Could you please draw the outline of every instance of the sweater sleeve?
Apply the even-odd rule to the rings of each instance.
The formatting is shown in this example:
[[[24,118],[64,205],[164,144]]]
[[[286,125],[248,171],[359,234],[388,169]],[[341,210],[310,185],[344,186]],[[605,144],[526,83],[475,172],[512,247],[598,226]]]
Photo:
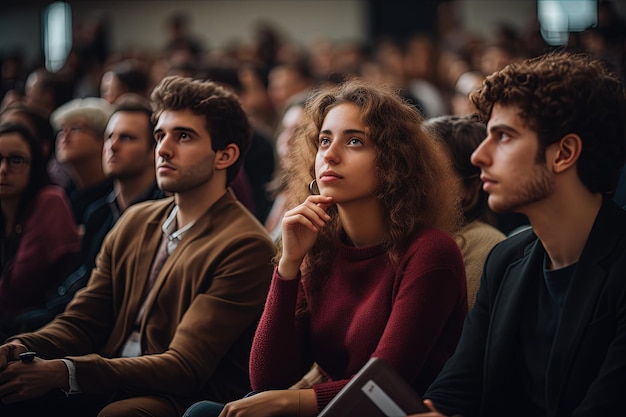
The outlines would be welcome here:
[[[275,268],[266,304],[257,329],[252,346],[250,360],[250,377],[253,390],[283,389],[290,386],[305,374],[313,363],[309,353],[308,332],[308,320],[300,315],[296,314],[297,304],[303,300],[301,282],[299,278],[288,280],[282,279]]]

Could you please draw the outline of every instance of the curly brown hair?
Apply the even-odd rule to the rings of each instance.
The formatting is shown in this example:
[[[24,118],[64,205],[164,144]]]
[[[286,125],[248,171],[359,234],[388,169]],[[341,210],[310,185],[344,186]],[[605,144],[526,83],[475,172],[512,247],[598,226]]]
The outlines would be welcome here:
[[[441,150],[422,129],[423,118],[416,109],[402,98],[395,89],[370,83],[354,78],[335,86],[326,86],[315,91],[306,102],[304,114],[290,145],[290,168],[286,173],[287,179],[288,207],[293,207],[302,202],[308,194],[308,184],[315,178],[314,163],[318,145],[318,137],[323,121],[330,110],[344,103],[354,103],[361,109],[363,121],[369,130],[369,136],[376,149],[375,168],[379,181],[374,192],[386,213],[387,226],[383,244],[387,250],[389,261],[396,266],[415,233],[421,227],[435,227],[452,234],[457,230],[460,218],[459,200],[452,185],[455,180],[453,172]],[[329,224],[322,229],[314,246],[307,255],[304,266],[322,275],[327,273],[335,253],[336,234],[341,228],[336,206],[331,206],[328,211],[331,217]]]
[[[612,194],[615,190],[621,170],[626,160],[626,105],[624,88],[617,75],[609,71],[605,63],[586,54],[562,50],[510,65],[486,78],[481,88],[474,92],[470,98],[484,121],[488,121],[494,104],[519,106],[520,116],[530,129],[537,131],[539,143],[538,161],[545,161],[545,150],[548,145],[555,143],[568,134],[576,134],[582,139],[583,147],[577,166],[577,172],[583,184],[592,192]]]
[[[242,108],[236,95],[219,85],[211,81],[203,81],[177,76],[170,76],[165,78],[156,86],[151,95],[151,99],[153,107],[153,122],[156,122],[163,111],[170,110],[190,110],[195,114],[205,117],[206,127],[211,137],[212,147],[214,151],[225,149],[228,144],[232,143],[238,146],[241,154],[236,162],[227,169],[227,185],[233,180],[239,171],[245,153],[249,148],[251,140],[251,127],[246,114]]]

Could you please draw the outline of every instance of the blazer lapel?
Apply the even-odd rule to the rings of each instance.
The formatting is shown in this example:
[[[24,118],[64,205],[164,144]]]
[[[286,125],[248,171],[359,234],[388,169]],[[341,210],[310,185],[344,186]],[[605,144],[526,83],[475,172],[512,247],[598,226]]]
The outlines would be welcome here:
[[[510,376],[511,367],[515,365],[509,353],[518,350],[520,327],[524,309],[528,302],[528,291],[536,287],[539,270],[544,252],[542,245],[536,240],[526,246],[524,257],[517,262],[510,265],[506,270],[491,313],[491,324],[487,344],[485,359],[485,387],[495,387],[499,389],[507,380]],[[495,380],[487,380],[490,376]],[[506,357],[501,354],[507,352]]]
[[[105,351],[112,355],[116,354],[126,341],[126,339],[131,332],[135,325],[135,321],[143,300],[143,292],[147,282],[152,262],[159,244],[162,235],[159,231],[163,219],[158,219],[148,223],[143,227],[139,227],[136,231],[138,235],[142,236],[140,245],[132,248],[133,252],[128,254],[134,261],[134,265],[132,271],[127,271],[123,304],[119,306],[120,310],[117,315],[118,319],[115,325]],[[116,270],[111,273],[116,273],[120,270]],[[133,245],[138,242],[132,242]]]
[[[142,242],[137,251],[137,260],[132,277],[132,282],[128,286],[130,293],[128,297],[129,306],[128,325],[132,328],[140,308],[143,303],[144,298],[143,296],[150,274],[151,267],[162,238],[162,234],[160,230],[163,218],[147,223]],[[168,209],[166,216],[169,212]]]

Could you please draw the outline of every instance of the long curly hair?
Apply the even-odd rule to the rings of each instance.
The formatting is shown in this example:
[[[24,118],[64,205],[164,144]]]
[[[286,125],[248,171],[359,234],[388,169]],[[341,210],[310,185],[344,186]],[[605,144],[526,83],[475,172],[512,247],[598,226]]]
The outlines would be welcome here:
[[[471,95],[470,99],[476,107],[482,120],[487,121],[495,103],[518,106],[520,110],[520,117],[538,134],[539,146],[538,162],[544,161],[546,147],[561,140],[566,134],[577,134],[584,145],[577,164],[577,172],[582,182],[590,191],[610,194],[614,193],[621,170],[626,160],[626,104],[624,87],[617,75],[609,71],[605,63],[586,54],[561,50],[521,62],[511,64],[486,78],[482,86]]]
[[[356,104],[361,110],[362,118],[369,131],[369,137],[376,149],[375,170],[378,180],[374,193],[382,205],[387,223],[383,244],[386,249],[390,263],[397,266],[416,231],[422,227],[434,227],[453,234],[460,224],[459,198],[453,185],[456,180],[453,172],[441,150],[422,128],[423,119],[414,106],[409,104],[391,87],[376,85],[353,77],[338,85],[319,87],[307,100],[303,117],[290,144],[290,162],[285,174],[287,180],[288,208],[292,208],[304,201],[309,193],[308,185],[315,178],[314,163],[318,145],[318,138],[324,119],[331,109],[345,103]],[[308,253],[304,263],[304,270],[315,271],[315,275],[324,277],[328,273],[336,252],[336,236],[342,225],[334,205],[327,210],[332,219],[320,232],[314,246]]]

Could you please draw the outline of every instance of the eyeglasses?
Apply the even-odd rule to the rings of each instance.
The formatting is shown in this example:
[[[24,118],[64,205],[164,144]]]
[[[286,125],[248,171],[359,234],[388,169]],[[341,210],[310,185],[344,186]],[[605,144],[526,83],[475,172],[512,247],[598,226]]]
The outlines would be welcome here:
[[[65,136],[65,135],[82,133],[95,132],[95,130],[91,128],[84,126],[67,126],[57,132],[57,137]]]
[[[30,162],[26,157],[19,155],[12,155],[4,156],[0,154],[0,167],[2,164],[2,162],[6,160],[9,168],[14,169],[19,169],[29,164]]]

